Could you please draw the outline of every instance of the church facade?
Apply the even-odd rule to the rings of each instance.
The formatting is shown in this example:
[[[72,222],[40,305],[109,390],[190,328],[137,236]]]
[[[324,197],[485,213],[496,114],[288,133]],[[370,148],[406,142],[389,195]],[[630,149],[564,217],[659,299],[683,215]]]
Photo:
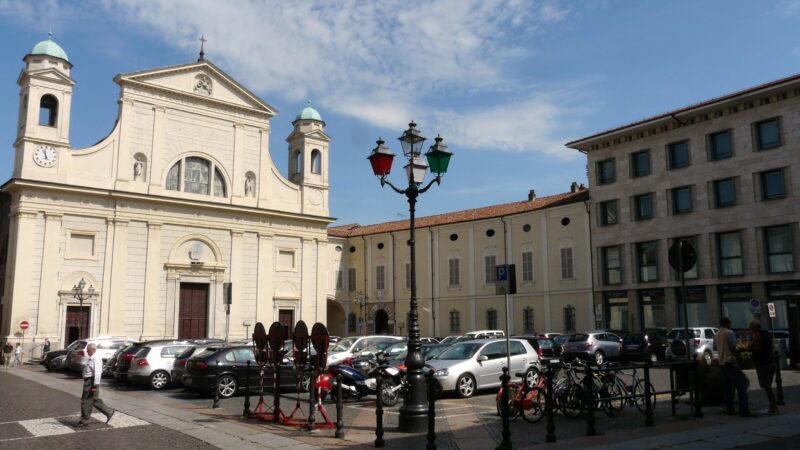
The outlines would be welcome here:
[[[26,351],[49,338],[56,349],[79,337],[110,335],[142,340],[161,338],[244,338],[254,323],[280,321],[291,328],[297,320],[326,322],[326,280],[329,251],[326,228],[331,222],[328,206],[328,154],[330,139],[319,113],[309,106],[294,118],[292,132],[287,138],[288,178],[273,164],[269,147],[270,123],[277,111],[201,56],[197,62],[119,75],[113,80],[120,86],[119,115],[113,130],[95,145],[77,150],[70,146],[69,133],[72,92],[71,64],[64,50],[49,38],[27,54],[18,80],[20,108],[12,178],[2,186],[7,222],[0,226],[7,248],[2,303],[0,307],[0,338],[18,338],[23,320],[30,325],[25,332]],[[77,296],[74,289],[83,279],[85,289]]]

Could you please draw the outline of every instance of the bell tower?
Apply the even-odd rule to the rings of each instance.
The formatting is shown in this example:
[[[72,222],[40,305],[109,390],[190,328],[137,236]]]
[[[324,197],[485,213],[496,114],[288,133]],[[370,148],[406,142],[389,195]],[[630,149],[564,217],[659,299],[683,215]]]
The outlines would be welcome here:
[[[328,216],[328,201],[329,179],[328,155],[331,138],[324,132],[325,124],[318,111],[311,107],[309,102],[308,106],[298,113],[293,122],[294,129],[287,139],[289,156],[288,160],[289,170],[289,180],[301,187],[303,208],[304,213]]]
[[[15,177],[22,176],[23,165],[33,162],[45,169],[58,164],[58,152],[69,148],[69,131],[72,90],[75,82],[70,76],[71,65],[66,53],[52,38],[51,32],[48,39],[40,42],[23,58],[25,65],[16,82],[20,86],[19,119],[15,147],[17,151],[14,172]]]

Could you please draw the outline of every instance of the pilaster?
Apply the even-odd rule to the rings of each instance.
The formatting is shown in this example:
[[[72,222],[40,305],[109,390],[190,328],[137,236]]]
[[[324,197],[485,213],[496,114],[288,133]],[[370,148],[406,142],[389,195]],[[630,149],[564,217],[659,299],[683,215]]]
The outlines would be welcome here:
[[[58,289],[58,274],[59,248],[58,241],[62,229],[61,224],[62,214],[45,213],[45,229],[41,265],[41,278],[38,295],[38,306],[37,310],[38,316],[35,326],[35,336],[41,339],[47,337],[56,340],[58,332]]]
[[[158,223],[148,223],[148,225],[145,283],[145,292],[142,321],[143,325],[141,340],[154,339],[163,336],[163,332],[159,332],[158,325],[158,312],[160,301],[159,290],[163,264],[160,260],[161,233],[162,225]]]
[[[29,313],[31,294],[30,290],[32,283],[33,259],[30,253],[31,243],[34,242],[35,222],[38,214],[34,211],[18,211],[12,213],[10,217],[9,240],[9,257],[7,258],[5,291],[3,301],[3,316],[4,320],[3,331],[8,337],[12,337],[14,333],[18,331],[18,323],[23,320],[30,320]]]
[[[315,299],[316,286],[314,269],[315,259],[311,256],[314,249],[314,238],[302,237],[302,261],[300,269],[301,279],[301,286],[299,311],[300,317],[295,318],[295,320],[302,320],[313,324],[314,309],[316,304]]]
[[[108,334],[115,336],[121,336],[126,335],[124,326],[127,271],[128,231],[128,221],[116,219],[114,221],[115,227],[112,259],[111,278],[111,296],[109,300],[108,321]]]
[[[545,320],[545,330],[552,330],[552,323],[550,297],[549,258],[548,234],[547,221],[547,214],[541,214],[541,243],[543,279],[544,314]]]
[[[231,231],[231,242],[230,269],[229,280],[232,284],[231,288],[232,290],[231,296],[232,302],[230,306],[230,318],[229,335],[239,337],[238,332],[234,333],[232,330],[240,330],[242,321],[242,299],[241,295],[242,287],[242,277],[244,269],[243,264],[243,254],[242,250],[243,240],[243,232],[239,231]],[[227,318],[223,315],[223,321]]]
[[[273,251],[274,245],[272,233],[259,233],[258,238],[258,267],[257,288],[256,321],[261,322],[267,327],[274,320],[273,315],[273,304],[274,290],[273,286],[274,266],[274,258]]]

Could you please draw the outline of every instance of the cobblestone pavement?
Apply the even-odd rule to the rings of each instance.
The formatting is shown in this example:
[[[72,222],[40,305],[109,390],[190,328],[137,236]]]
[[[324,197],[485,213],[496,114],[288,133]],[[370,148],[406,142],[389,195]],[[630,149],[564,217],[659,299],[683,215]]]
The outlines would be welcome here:
[[[608,417],[600,411],[595,414],[598,436],[586,436],[587,424],[584,419],[570,419],[560,414],[555,417],[556,444],[547,444],[547,448],[650,448],[665,448],[675,444],[690,449],[689,440],[698,448],[729,448],[768,440],[779,448],[791,448],[793,434],[799,434],[800,413],[800,371],[784,371],[784,388],[787,404],[779,417],[747,419],[722,415],[720,406],[704,408],[704,418],[694,418],[686,400],[679,401],[673,418],[667,395],[658,397],[654,417],[656,427],[645,427],[644,416],[633,406],[628,406],[616,417]],[[237,427],[245,437],[259,433],[265,444],[275,448],[371,448],[375,438],[375,399],[347,402],[343,407],[346,439],[335,439],[333,429],[321,429],[313,433],[300,429],[264,423],[257,420],[242,418],[244,397],[221,400],[219,409],[211,409],[212,400],[176,387],[157,392],[111,381],[104,385],[105,391],[124,398],[140,400],[155,409],[166,407],[203,414],[193,422],[204,421],[222,431]],[[496,412],[494,388],[467,400],[447,396],[437,401],[436,440],[438,449],[492,449],[501,441],[501,421]],[[386,449],[416,449],[425,447],[425,434],[402,434],[397,432],[398,408],[386,408],[384,419]],[[546,420],[533,425],[518,419],[511,423],[511,438],[514,448],[542,447],[546,434]],[[753,387],[750,393],[752,409],[759,410],[766,406],[765,395],[755,387],[755,373],[748,371]],[[652,380],[656,390],[666,389],[670,383],[667,371],[653,371]],[[288,414],[295,408],[297,396],[285,391],[281,398],[282,409]],[[74,382],[78,391],[78,379],[70,374],[47,374],[52,379]],[[294,417],[305,419],[308,408],[308,397],[300,396],[301,408]],[[78,399],[71,397],[74,405],[65,411],[34,417],[54,417],[60,414],[76,414]],[[211,435],[194,434],[221,447],[242,448],[215,441]],[[737,435],[754,427],[767,429],[764,435]],[[332,421],[336,420],[335,405],[327,402],[323,405]],[[32,411],[40,411],[49,405],[43,402],[23,406]],[[258,398],[251,396],[251,406],[255,408]],[[0,424],[0,436],[5,436],[4,424]],[[131,432],[126,430],[108,430],[108,433]],[[22,369],[42,372],[38,367]],[[324,420],[317,414],[317,424]],[[794,423],[788,430],[785,423]],[[271,396],[265,401],[271,405]]]

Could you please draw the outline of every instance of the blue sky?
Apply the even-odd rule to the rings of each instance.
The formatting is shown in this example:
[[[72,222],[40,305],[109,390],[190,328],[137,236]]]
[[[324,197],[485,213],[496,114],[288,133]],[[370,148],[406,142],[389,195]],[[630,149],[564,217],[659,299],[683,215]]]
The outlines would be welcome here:
[[[372,223],[408,217],[404,198],[378,186],[365,159],[380,135],[399,154],[398,137],[412,118],[430,141],[439,132],[455,154],[443,183],[419,198],[420,216],[525,199],[530,188],[541,196],[567,191],[571,181],[586,182],[584,157],[564,147],[564,142],[638,119],[800,72],[800,0],[756,1],[603,1],[471,0],[294,2],[186,0],[162,1],[0,1],[0,99],[0,142],[4,142],[5,156],[0,156],[0,179],[10,177],[18,99],[17,79],[24,55],[52,29],[74,65],[72,75],[76,82],[72,104],[71,143],[76,149],[90,145],[109,133],[116,118],[118,89],[112,78],[117,74],[196,60],[200,35],[205,33],[207,57],[280,111],[272,120],[271,151],[276,164],[286,173],[286,138],[295,114],[311,99],[326,121],[331,144],[331,213],[342,223]],[[391,181],[403,182],[399,160]]]

